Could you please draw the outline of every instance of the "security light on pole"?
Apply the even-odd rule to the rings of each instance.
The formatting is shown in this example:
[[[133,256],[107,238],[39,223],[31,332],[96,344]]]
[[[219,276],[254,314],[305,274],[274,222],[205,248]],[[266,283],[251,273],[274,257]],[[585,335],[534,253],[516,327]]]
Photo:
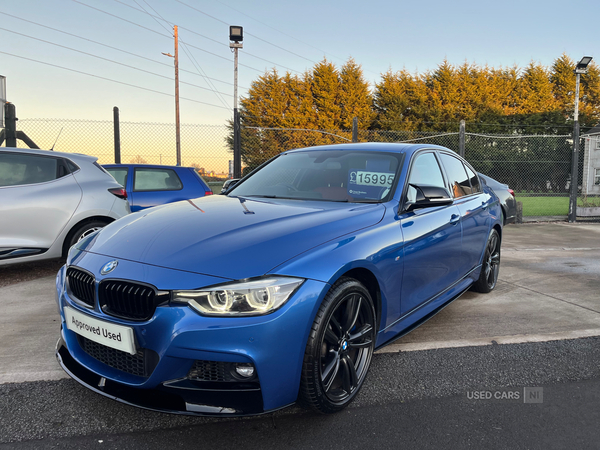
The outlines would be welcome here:
[[[230,37],[229,37],[231,42],[232,41],[238,43],[243,41],[243,27],[239,26],[230,26],[230,34],[229,32]]]
[[[574,106],[574,121],[573,144],[573,149],[571,175],[569,210],[568,218],[569,222],[576,222],[576,216],[578,189],[579,163],[579,143],[580,127],[578,119],[579,109],[580,75],[588,73],[588,67],[593,58],[589,56],[584,56],[577,64],[574,72],[576,75],[576,84]]]
[[[233,49],[234,55],[234,163],[233,178],[241,178],[241,147],[240,124],[240,119],[238,109],[238,50],[243,47],[243,27],[239,26],[230,26],[229,30],[230,48]]]
[[[575,71],[576,74],[584,74],[588,72],[588,67],[593,58],[588,56],[584,56],[577,64]]]

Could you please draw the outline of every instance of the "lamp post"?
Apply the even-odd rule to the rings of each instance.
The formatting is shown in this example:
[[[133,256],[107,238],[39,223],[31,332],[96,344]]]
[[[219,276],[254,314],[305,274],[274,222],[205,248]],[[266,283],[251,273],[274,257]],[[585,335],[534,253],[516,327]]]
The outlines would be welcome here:
[[[234,52],[234,151],[233,178],[241,178],[242,173],[241,168],[241,147],[240,124],[240,119],[238,109],[238,49],[243,48],[243,27],[239,26],[230,26],[229,35],[230,43],[230,47]]]
[[[580,127],[578,119],[580,80],[580,75],[588,73],[588,67],[593,58],[585,55],[577,64],[574,71],[576,75],[576,83],[574,109],[574,116],[573,149],[571,175],[570,197],[569,206],[569,212],[568,219],[571,223],[576,221],[576,214],[578,190],[579,144]]]

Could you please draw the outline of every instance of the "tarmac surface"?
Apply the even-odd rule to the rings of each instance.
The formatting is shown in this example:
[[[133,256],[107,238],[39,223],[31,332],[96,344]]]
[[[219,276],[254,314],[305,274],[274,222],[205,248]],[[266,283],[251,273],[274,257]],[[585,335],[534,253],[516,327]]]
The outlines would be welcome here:
[[[467,293],[414,332],[377,352],[362,392],[347,410],[331,417],[318,416],[295,407],[259,418],[234,420],[195,418],[149,412],[123,405],[92,393],[66,377],[55,360],[54,347],[59,331],[59,318],[54,296],[54,277],[45,277],[0,288],[0,423],[0,448],[59,448],[133,448],[143,445],[149,448],[188,446],[218,448],[242,445],[246,448],[323,448],[398,447],[399,443],[417,447],[563,448],[569,446],[596,449],[600,434],[597,425],[600,413],[600,224],[518,224],[505,227],[499,283],[491,294]],[[543,402],[534,404],[523,403],[527,388],[543,388]],[[491,392],[492,398],[472,399],[474,392]],[[494,397],[512,391],[512,399]]]

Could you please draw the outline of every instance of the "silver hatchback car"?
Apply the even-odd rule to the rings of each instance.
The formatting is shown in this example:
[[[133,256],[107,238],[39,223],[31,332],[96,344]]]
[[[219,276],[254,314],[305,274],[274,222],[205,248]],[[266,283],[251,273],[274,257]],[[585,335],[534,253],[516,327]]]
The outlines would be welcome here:
[[[113,221],[130,213],[126,191],[96,162],[97,158],[87,155],[18,148],[0,148],[0,265],[56,258],[66,255],[69,248],[80,239]]]

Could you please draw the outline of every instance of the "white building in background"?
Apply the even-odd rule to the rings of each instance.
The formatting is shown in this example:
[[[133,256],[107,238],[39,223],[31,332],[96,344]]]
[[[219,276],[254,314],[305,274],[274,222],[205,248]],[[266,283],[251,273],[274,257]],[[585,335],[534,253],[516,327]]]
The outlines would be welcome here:
[[[584,159],[582,185],[582,195],[600,195],[600,124],[599,124],[584,135]]]

